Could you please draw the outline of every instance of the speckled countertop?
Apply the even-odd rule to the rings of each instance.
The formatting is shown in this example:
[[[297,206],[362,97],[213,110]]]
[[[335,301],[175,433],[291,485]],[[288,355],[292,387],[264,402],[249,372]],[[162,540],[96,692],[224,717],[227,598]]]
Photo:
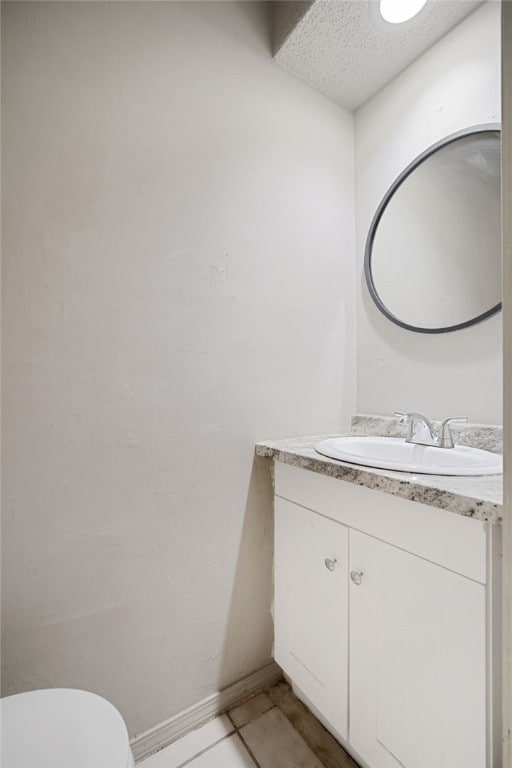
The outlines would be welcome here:
[[[318,441],[342,435],[321,435],[316,436],[293,438],[275,441],[263,441],[256,444],[256,454],[352,483],[484,521],[496,523],[501,522],[502,510],[502,475],[456,477],[451,476],[427,475],[377,469],[347,463],[318,454],[313,447]],[[471,429],[466,426],[464,443],[499,452],[501,431],[495,440],[489,433],[490,428],[475,425],[479,435],[485,430],[485,445],[481,439],[473,440],[467,436]],[[387,431],[378,426],[372,417],[355,416],[352,422],[352,434],[382,434]],[[393,436],[399,436],[399,430],[394,429]],[[463,440],[456,440],[462,444]]]

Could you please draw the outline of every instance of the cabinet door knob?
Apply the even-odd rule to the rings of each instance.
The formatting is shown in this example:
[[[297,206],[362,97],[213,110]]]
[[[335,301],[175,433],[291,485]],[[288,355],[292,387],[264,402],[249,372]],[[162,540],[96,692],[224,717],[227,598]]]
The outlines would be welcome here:
[[[361,585],[363,579],[363,575],[364,575],[362,571],[353,570],[350,574],[350,577],[352,581],[355,585]]]
[[[337,558],[333,559],[326,558],[324,561],[325,567],[330,571],[334,571],[337,562]]]

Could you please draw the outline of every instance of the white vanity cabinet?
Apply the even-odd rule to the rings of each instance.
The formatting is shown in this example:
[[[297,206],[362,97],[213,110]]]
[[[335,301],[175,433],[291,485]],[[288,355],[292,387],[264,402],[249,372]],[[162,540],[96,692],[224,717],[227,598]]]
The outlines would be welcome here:
[[[275,657],[299,693],[362,764],[374,768],[499,768],[499,749],[493,737],[497,695],[493,685],[499,666],[499,656],[491,614],[493,574],[497,567],[497,526],[276,462],[275,483]]]
[[[469,579],[353,529],[350,533],[350,564],[363,573],[361,585],[350,584],[350,704],[351,720],[350,743],[369,765],[381,768],[481,768],[485,766],[486,697],[485,676],[486,657],[485,642],[485,587]]]
[[[275,598],[274,602],[275,630],[274,654],[277,661],[342,738],[347,738],[348,671],[348,528],[283,499],[275,498],[275,545],[278,555],[275,559]]]

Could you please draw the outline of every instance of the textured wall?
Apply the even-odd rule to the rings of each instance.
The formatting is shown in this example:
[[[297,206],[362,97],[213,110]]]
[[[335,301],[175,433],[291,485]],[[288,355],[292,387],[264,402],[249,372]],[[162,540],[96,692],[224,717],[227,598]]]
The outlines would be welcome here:
[[[267,463],[252,464],[256,439],[344,429],[355,406],[355,305],[352,116],[278,67],[270,57],[268,4],[220,2],[3,3],[3,8],[4,381],[3,694],[48,686],[80,686],[105,696],[121,709],[133,736],[268,662],[271,648],[271,505]]]
[[[395,326],[380,313],[370,299],[363,277],[363,255],[368,229],[379,202],[399,172],[427,147],[444,137],[467,126],[500,121],[500,6],[496,1],[482,6],[359,110],[356,114],[356,195],[358,270],[361,276],[358,305],[358,409],[362,412],[386,414],[396,410],[418,410],[437,418],[453,415],[467,415],[472,422],[502,423],[501,380],[501,313],[472,328],[441,335],[415,334]]]

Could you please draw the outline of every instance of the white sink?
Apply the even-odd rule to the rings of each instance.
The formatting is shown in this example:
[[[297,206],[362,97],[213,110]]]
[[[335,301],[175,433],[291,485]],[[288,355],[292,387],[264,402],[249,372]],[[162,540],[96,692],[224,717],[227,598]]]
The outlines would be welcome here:
[[[483,450],[458,445],[450,449],[408,443],[402,438],[349,436],[323,440],[314,446],[316,451],[325,456],[354,464],[377,468],[427,474],[464,476],[471,475],[486,475],[501,474],[503,470],[502,456]]]

